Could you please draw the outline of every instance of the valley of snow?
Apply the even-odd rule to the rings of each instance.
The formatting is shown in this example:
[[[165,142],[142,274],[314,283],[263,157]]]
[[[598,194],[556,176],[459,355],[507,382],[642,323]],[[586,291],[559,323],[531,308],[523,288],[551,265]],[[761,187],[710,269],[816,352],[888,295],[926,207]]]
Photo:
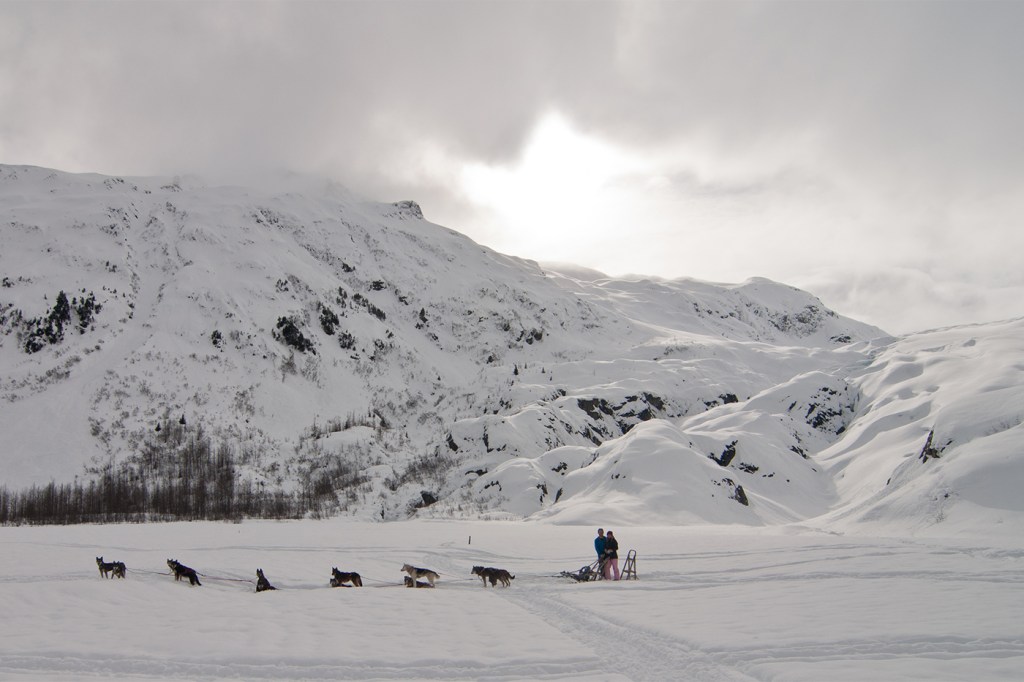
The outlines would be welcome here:
[[[876,537],[799,527],[691,526],[687,527],[613,526],[623,551],[636,548],[638,580],[579,582],[558,575],[591,562],[595,527],[532,522],[414,521],[383,523],[334,519],[279,522],[135,524],[0,528],[0,595],[6,615],[0,622],[0,680],[561,680],[708,681],[1019,680],[1024,674],[1024,540],[1017,534],[944,538]],[[401,587],[403,563],[431,568],[442,574],[435,590]],[[516,575],[509,588],[485,588],[469,570],[477,564],[504,567]],[[201,587],[173,581],[165,565],[172,557],[200,571]],[[101,579],[93,559],[98,556],[127,563],[127,579]],[[362,573],[363,588],[329,588],[332,567]],[[277,590],[254,593],[255,568],[262,568]],[[595,520],[615,510],[593,510]]]

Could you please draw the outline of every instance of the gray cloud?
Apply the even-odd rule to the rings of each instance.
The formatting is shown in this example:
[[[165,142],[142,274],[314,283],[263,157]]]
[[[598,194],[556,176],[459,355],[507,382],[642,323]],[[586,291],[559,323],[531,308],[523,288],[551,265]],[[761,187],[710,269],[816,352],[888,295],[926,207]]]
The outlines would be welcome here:
[[[486,243],[503,229],[456,190],[458,164],[514,165],[542,116],[557,110],[583,132],[637,155],[660,158],[666,181],[656,189],[636,189],[637,215],[650,225],[648,247],[639,238],[628,262],[616,244],[596,242],[583,265],[722,280],[757,275],[820,286],[842,311],[876,322],[896,318],[879,292],[898,288],[930,311],[921,324],[968,315],[1024,314],[1012,294],[1024,285],[1008,246],[1017,249],[1024,163],[1022,74],[1024,3],[1008,2],[402,2],[11,2],[0,5],[0,161],[120,174],[194,173],[227,178],[285,169],[328,175],[381,200],[415,196],[432,216]],[[429,149],[442,150],[448,166],[430,163]]]
[[[457,155],[481,159],[506,157],[515,151],[562,80],[582,67],[567,46],[577,31],[583,41],[610,41],[612,6],[571,3],[366,2],[236,3],[109,3],[71,2],[6,5],[2,8],[18,39],[4,49],[5,81],[13,95],[3,103],[5,153],[35,151],[49,130],[64,130],[76,149],[101,163],[130,167],[224,169],[320,163],[338,170],[388,174],[385,163],[399,157],[410,139],[434,139]],[[593,51],[584,49],[579,58],[589,61]]]

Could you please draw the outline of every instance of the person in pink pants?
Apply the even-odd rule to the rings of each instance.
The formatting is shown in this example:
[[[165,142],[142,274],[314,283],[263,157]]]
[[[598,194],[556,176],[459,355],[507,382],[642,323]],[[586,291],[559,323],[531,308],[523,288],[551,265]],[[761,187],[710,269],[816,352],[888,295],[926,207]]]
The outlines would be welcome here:
[[[605,579],[620,580],[620,573],[618,565],[618,543],[612,531],[608,530],[606,534],[604,572]]]

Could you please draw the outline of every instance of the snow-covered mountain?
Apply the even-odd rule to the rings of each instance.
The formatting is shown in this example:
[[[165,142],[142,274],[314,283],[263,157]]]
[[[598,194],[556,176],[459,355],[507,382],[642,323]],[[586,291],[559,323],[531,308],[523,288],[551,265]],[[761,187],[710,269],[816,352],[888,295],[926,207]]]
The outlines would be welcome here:
[[[237,462],[232,475],[261,486],[316,489],[330,511],[370,518],[425,516],[533,517],[574,524],[597,516],[622,523],[891,523],[918,528],[970,514],[994,523],[1024,510],[1019,498],[1024,320],[889,337],[876,328],[836,315],[809,293],[759,278],[731,286],[691,280],[613,279],[575,267],[546,267],[497,253],[425,219],[415,202],[372,203],[339,188],[306,180],[286,180],[273,189],[207,186],[193,179],[118,178],[0,165],[0,383],[1,483],[12,486],[67,480],[129,460],[142,467],[171,441],[209,439]]]

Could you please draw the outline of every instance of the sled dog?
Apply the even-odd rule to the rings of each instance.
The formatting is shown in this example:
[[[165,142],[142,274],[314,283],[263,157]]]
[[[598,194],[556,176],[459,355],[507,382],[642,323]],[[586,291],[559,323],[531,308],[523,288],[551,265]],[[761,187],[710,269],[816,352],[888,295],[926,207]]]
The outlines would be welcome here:
[[[201,586],[197,572],[193,569],[182,564],[176,560],[172,559],[168,559],[167,564],[174,575],[176,582],[186,577],[190,581],[190,585],[197,586]]]
[[[276,590],[276,588],[270,584],[262,569],[259,568],[256,570],[257,578],[256,592],[259,592],[269,590]]]
[[[409,574],[409,577],[415,580],[422,578],[426,579],[433,588],[435,581],[439,579],[439,574],[435,571],[428,569],[415,567],[408,564],[404,564],[401,570]]]
[[[360,574],[353,572],[341,572],[335,566],[332,570],[332,577],[329,584],[333,587],[346,586],[350,586],[345,584],[351,582],[351,586],[362,587],[363,585]]]
[[[510,574],[510,572],[504,569],[497,569],[497,573],[496,576],[499,582],[501,582],[505,587],[509,587],[511,583],[511,580],[515,579],[514,575]]]
[[[428,582],[422,581],[414,581],[413,578],[407,575],[408,576],[404,576],[404,583],[406,587],[411,588],[433,588],[434,585]]]
[[[510,586],[510,581],[516,577],[510,574],[507,570],[492,567],[474,566],[472,570],[472,574],[480,576],[484,587],[486,587],[488,579],[493,587],[500,581],[504,587]]]
[[[103,577],[114,577],[123,578],[125,577],[126,567],[124,563],[119,561],[111,562],[105,562],[102,557],[96,557],[96,561],[100,575]]]

